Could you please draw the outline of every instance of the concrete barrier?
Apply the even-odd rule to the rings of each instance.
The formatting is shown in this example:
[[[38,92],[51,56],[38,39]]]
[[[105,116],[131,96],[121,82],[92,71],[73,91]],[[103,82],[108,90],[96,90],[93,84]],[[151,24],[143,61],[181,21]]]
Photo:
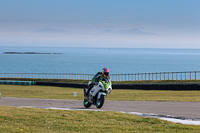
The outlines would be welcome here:
[[[114,84],[112,85],[113,89],[121,89],[144,90],[200,90],[200,83],[154,83],[150,84],[151,83],[147,84]],[[4,80],[0,80],[0,84],[13,85],[33,85],[50,86],[66,87],[79,88],[86,88],[87,86],[87,84],[76,83],[72,83],[56,82],[44,82],[40,81],[36,82],[32,81],[20,81]]]
[[[198,83],[156,83],[152,84],[113,84],[113,89],[130,89],[145,90],[200,90],[200,84]]]
[[[87,84],[72,83],[57,82],[47,82],[37,81],[39,82],[35,82],[35,85],[47,86],[51,86],[66,87],[79,88],[83,88],[87,87]]]
[[[200,83],[156,83],[152,84],[114,84],[112,85],[113,89],[121,89],[144,90],[200,90]],[[35,85],[52,86],[66,87],[79,88],[83,88],[87,87],[87,84],[71,83],[66,83],[50,82],[36,82]]]

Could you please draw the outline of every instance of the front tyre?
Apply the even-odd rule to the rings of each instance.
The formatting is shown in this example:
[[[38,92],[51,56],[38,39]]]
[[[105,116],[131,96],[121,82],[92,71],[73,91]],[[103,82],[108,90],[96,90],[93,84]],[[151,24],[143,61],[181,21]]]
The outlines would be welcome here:
[[[103,105],[105,100],[105,96],[103,95],[101,95],[99,99],[97,99],[96,103],[96,107],[99,108],[101,108]]]
[[[89,108],[91,106],[91,102],[90,104],[86,98],[85,97],[83,104],[85,108]]]

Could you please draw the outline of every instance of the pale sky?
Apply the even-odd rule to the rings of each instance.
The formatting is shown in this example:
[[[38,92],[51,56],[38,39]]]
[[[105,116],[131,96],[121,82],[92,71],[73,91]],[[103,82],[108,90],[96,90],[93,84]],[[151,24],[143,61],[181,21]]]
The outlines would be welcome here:
[[[129,48],[200,48],[200,0],[0,0],[0,46],[32,46],[55,47],[107,47],[111,48],[113,47],[122,48],[120,47]]]

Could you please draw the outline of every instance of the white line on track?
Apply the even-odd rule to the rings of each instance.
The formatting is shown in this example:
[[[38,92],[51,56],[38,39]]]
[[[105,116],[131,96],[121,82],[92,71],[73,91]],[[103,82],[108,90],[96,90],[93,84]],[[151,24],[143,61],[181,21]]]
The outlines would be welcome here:
[[[157,118],[163,120],[169,121],[175,123],[185,124],[190,125],[200,125],[200,120],[188,119],[179,119],[172,116],[166,115],[168,116],[162,116],[155,114],[140,113],[138,112],[130,112],[116,111],[118,112],[130,114],[138,116],[145,117]],[[62,110],[74,110],[89,111],[103,111],[105,110],[87,109],[77,109],[65,108],[49,107],[44,107],[28,106],[19,106],[17,107],[22,107],[37,108],[49,109]]]

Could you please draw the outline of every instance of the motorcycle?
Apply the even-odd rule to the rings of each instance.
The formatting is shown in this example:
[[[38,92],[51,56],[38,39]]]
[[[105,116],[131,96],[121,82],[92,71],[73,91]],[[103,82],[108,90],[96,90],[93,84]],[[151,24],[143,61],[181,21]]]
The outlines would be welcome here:
[[[90,91],[88,95],[86,97],[87,90],[86,92],[86,88],[84,88],[84,101],[83,103],[85,108],[87,108],[91,107],[92,103],[94,106],[95,104],[97,108],[101,108],[103,106],[105,99],[106,98],[108,94],[110,94],[112,90],[112,86],[111,81],[106,80],[104,81],[100,81],[95,83],[93,87]],[[91,80],[88,84],[88,87],[92,82]]]

